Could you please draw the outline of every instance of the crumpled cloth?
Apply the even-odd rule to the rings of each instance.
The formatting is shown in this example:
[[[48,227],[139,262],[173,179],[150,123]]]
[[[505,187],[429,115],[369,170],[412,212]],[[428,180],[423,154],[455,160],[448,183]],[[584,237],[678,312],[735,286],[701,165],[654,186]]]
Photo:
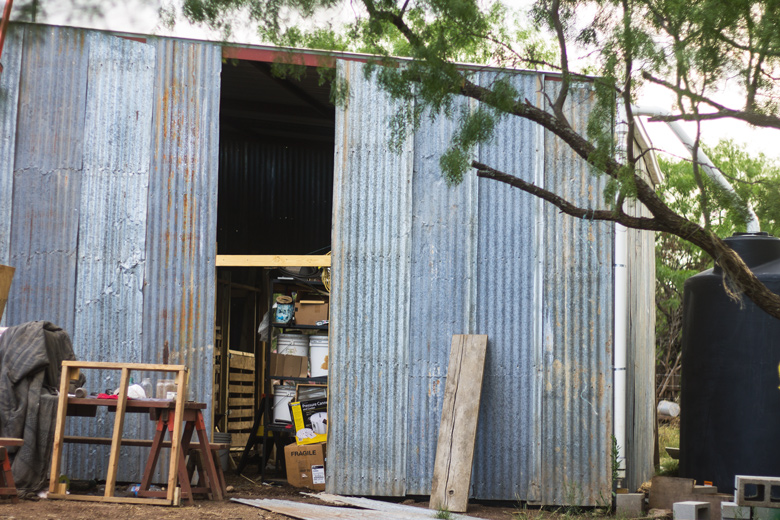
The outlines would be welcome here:
[[[0,437],[22,438],[25,442],[22,447],[7,449],[12,455],[12,471],[17,488],[41,490],[49,475],[53,444],[62,360],[76,360],[69,336],[63,329],[49,322],[36,321],[10,327],[0,337],[0,425]],[[83,386],[86,379],[82,373],[77,386]]]

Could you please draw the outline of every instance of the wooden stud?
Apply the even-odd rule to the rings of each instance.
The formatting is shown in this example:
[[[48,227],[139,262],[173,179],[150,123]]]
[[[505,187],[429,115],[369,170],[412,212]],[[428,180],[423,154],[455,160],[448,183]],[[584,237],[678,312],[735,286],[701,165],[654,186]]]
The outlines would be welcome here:
[[[171,501],[164,499],[125,497],[111,497],[88,495],[82,495],[59,493],[50,493],[46,497],[52,499],[59,499],[90,502],[115,503],[145,505],[171,505]]]
[[[487,344],[487,335],[454,335],[452,341],[436,455],[429,508],[457,512],[466,512],[471,478],[474,449]]]
[[[67,415],[68,390],[70,378],[71,367],[64,361],[62,365],[60,386],[59,391],[58,406],[55,423],[55,429],[50,476],[50,481],[49,492],[54,494],[57,490],[57,485],[60,477],[62,453],[63,442],[65,423]]]
[[[170,372],[187,371],[186,366],[182,365],[149,364],[141,363],[127,363],[105,362],[96,362],[76,361],[70,360],[61,362],[63,367],[69,367],[87,369],[109,369],[120,370],[124,368],[131,370],[162,372]]]
[[[181,444],[182,425],[184,410],[184,406],[187,393],[186,387],[187,381],[187,373],[185,369],[178,372],[176,377],[177,391],[174,420],[174,424],[170,454],[170,458],[168,484],[168,499],[175,503],[175,498],[174,493],[177,487],[178,463],[178,459],[180,456]]]
[[[296,267],[300,266],[309,267],[327,267],[331,266],[331,255],[217,255],[215,265],[219,267]]]
[[[53,453],[50,477],[49,498],[94,502],[125,503],[130,504],[179,505],[181,501],[181,490],[177,487],[178,468],[177,459],[183,455],[180,450],[182,422],[190,415],[185,413],[186,389],[189,373],[184,365],[135,364],[99,362],[63,361],[60,386],[60,393],[56,420]],[[119,449],[122,444],[133,445],[149,445],[148,441],[137,439],[122,440],[122,434],[125,414],[128,408],[127,393],[130,370],[139,370],[159,372],[178,372],[176,377],[178,390],[175,406],[175,415],[176,421],[173,428],[171,447],[173,477],[169,479],[170,487],[165,499],[122,497],[113,496],[119,457]],[[115,406],[116,416],[112,439],[110,439],[111,451],[105,496],[66,495],[66,485],[58,482],[60,476],[62,456],[62,446],[65,441],[64,430],[69,400],[73,399],[74,403],[86,403],[94,400],[70,398],[67,393],[69,382],[81,368],[96,368],[122,370],[119,399],[115,402],[100,403],[106,406]],[[87,442],[88,437],[68,437],[69,442]],[[156,407],[160,410],[153,410],[167,417],[168,408]],[[97,444],[105,444],[108,439],[96,438]],[[201,405],[194,408],[205,407]]]
[[[121,440],[123,435],[123,431],[127,402],[127,398],[129,382],[129,368],[122,368],[120,382],[111,446],[109,464],[106,480],[105,489],[105,497],[113,497],[117,478],[117,470],[120,457]]]

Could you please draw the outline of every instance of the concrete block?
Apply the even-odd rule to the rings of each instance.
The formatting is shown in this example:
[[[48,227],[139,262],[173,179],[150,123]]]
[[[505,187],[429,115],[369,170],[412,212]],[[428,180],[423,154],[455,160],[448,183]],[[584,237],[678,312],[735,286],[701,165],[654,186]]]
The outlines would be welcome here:
[[[770,508],[766,507],[753,507],[753,520],[780,520],[780,508],[774,507]]]
[[[618,516],[634,518],[644,516],[644,493],[624,493],[622,494],[616,494],[616,513]]]
[[[740,506],[733,502],[721,502],[721,518],[727,520],[750,520],[751,516],[751,508],[746,506]]]
[[[673,516],[674,520],[710,520],[710,505],[708,502],[692,501],[684,501],[682,502],[677,502],[673,504]]]
[[[710,485],[694,485],[694,491],[693,489],[694,494],[716,494],[718,491],[717,487]]]
[[[780,508],[780,477],[772,477],[750,476],[737,475],[735,478],[735,502],[740,506],[745,506],[769,508]]]

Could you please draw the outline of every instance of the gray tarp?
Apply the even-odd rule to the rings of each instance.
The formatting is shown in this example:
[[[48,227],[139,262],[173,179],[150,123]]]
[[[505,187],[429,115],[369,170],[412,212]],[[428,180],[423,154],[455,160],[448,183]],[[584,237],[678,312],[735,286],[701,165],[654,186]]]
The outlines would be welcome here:
[[[36,490],[43,487],[48,476],[52,453],[61,365],[61,361],[75,359],[70,338],[65,331],[49,322],[35,321],[8,328],[0,337],[0,437],[23,438],[24,444],[15,454],[12,465],[13,476],[18,488]]]

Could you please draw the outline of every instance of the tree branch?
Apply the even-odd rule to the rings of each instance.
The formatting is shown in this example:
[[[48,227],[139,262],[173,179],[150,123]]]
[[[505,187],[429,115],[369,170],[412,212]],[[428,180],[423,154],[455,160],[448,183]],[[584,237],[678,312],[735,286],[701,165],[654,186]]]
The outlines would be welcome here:
[[[559,208],[562,212],[571,216],[585,220],[592,220],[616,222],[630,228],[657,231],[667,229],[654,218],[634,217],[626,214],[619,210],[601,210],[582,208],[577,206],[556,194],[517,177],[500,171],[480,162],[474,161],[471,165],[477,170],[477,177],[493,179],[519,189],[544,200]]]
[[[556,194],[511,175],[474,161],[471,166],[478,170],[478,177],[493,179],[517,188],[557,206],[563,212],[576,218],[617,222],[629,228],[656,231],[666,231],[698,246],[713,258],[733,284],[737,294],[744,293],[757,305],[771,316],[780,319],[780,296],[769,290],[746,265],[736,252],[712,232],[703,228],[676,215],[678,222],[671,222],[658,218],[633,217],[613,211],[585,209],[574,205]]]
[[[553,110],[557,117],[568,124],[568,121],[563,112],[563,107],[569,92],[570,84],[570,79],[566,40],[563,25],[560,18],[560,0],[553,0],[550,10],[550,14],[558,41],[561,54],[560,54],[562,77],[562,82],[560,90],[553,105]]]
[[[697,93],[676,86],[668,82],[655,77],[646,72],[643,72],[643,78],[649,81],[667,88],[681,96],[687,97],[693,101],[698,101],[706,104],[716,109],[718,112],[707,114],[684,114],[668,116],[655,116],[650,119],[652,121],[671,121],[684,120],[691,121],[730,118],[741,120],[755,126],[780,129],[780,120],[777,116],[731,109]]]

